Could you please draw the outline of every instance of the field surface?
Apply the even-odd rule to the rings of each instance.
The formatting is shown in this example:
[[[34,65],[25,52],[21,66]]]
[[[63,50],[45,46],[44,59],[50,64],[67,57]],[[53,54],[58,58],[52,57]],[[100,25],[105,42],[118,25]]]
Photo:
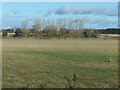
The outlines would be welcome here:
[[[68,40],[63,39],[57,40],[59,39],[44,39],[46,40],[40,39],[3,39],[3,44],[2,42],[3,47],[2,58],[3,58],[2,62],[2,68],[3,72],[2,74],[3,84],[3,88],[24,88],[22,87],[39,88],[41,87],[46,88],[62,88],[69,87],[69,83],[75,84],[74,88],[75,87],[80,88],[98,88],[113,87],[117,87],[118,81],[118,50],[118,41],[116,40],[110,40],[90,39]],[[73,82],[72,79],[75,74],[77,78],[76,82]],[[111,59],[111,63],[107,61]]]

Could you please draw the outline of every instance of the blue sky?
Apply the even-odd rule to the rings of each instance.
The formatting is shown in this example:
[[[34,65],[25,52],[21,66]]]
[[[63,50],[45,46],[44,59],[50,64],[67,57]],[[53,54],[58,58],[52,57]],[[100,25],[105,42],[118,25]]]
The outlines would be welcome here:
[[[118,14],[117,16],[118,3],[116,2],[3,2],[2,5],[2,22],[3,28],[14,27],[20,27],[22,22],[25,20],[29,20],[31,23],[32,25],[33,20],[37,18],[43,18],[48,19],[46,18],[54,19],[63,17],[64,18],[70,18],[74,19],[77,18],[78,20],[81,19],[83,20],[85,24],[85,28],[117,28],[118,26]]]

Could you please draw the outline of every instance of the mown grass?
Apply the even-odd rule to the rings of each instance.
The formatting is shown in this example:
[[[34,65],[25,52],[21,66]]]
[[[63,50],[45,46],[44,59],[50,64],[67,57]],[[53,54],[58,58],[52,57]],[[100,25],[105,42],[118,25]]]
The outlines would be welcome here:
[[[3,58],[3,71],[2,75],[3,81],[3,87],[6,88],[19,88],[23,87],[38,88],[42,87],[47,88],[62,88],[66,87],[67,83],[63,76],[65,76],[71,79],[71,78],[75,73],[77,76],[76,87],[79,88],[92,88],[117,87],[118,83],[118,73],[117,75],[118,67],[118,41],[116,40],[100,40],[96,39],[84,40],[82,39],[78,40],[50,39],[43,40],[41,39],[3,39],[3,54],[2,52]],[[110,62],[106,62],[109,60],[110,56],[112,57],[112,61]]]

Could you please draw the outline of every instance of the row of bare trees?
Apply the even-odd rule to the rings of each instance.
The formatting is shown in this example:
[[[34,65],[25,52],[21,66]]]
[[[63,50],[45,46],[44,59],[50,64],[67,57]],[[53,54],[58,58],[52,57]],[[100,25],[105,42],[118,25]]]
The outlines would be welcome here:
[[[72,38],[77,37],[97,37],[98,35],[98,34],[97,30],[93,29],[85,29],[83,20],[78,19],[80,18],[76,19],[78,18],[74,19],[69,19],[71,18],[67,19],[63,18],[53,19],[40,19],[42,18],[34,20],[34,24],[32,25],[31,26],[27,20],[25,21],[21,24],[21,28],[17,28],[15,31],[15,36],[18,37],[56,37],[54,38],[60,37],[64,37],[62,38],[68,37]]]

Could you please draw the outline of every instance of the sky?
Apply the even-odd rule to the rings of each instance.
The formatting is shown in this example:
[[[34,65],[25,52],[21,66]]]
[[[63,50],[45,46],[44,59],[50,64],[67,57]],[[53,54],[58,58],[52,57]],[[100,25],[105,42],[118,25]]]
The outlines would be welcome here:
[[[21,27],[21,23],[26,20],[27,20],[32,24],[35,19],[42,18],[46,19],[48,18],[52,19],[63,18],[82,20],[81,19],[84,21],[85,27],[86,28],[94,28],[98,29],[113,28],[117,28],[118,26],[118,3],[116,2],[3,2],[2,5],[2,28],[8,28]]]

